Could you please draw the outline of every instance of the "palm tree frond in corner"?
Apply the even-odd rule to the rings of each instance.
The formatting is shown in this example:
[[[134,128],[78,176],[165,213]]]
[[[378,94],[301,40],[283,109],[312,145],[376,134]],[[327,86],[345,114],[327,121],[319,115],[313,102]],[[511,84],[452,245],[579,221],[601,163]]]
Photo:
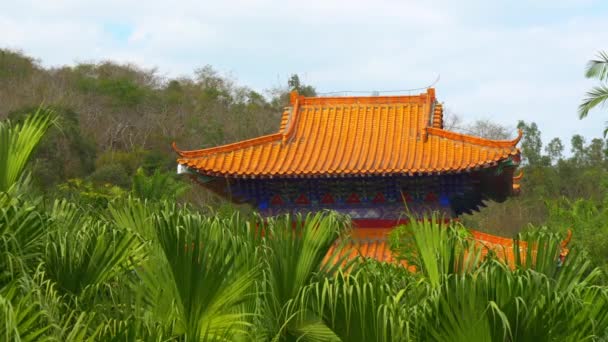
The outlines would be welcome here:
[[[597,58],[588,62],[585,75],[588,78],[598,79],[601,83],[587,92],[586,96],[580,105],[578,110],[579,118],[585,118],[589,113],[589,111],[596,107],[605,105],[608,100],[608,85],[606,82],[608,79],[608,52],[600,51],[597,56]],[[603,133],[605,137],[608,132],[608,128],[607,126]]]
[[[608,99],[608,85],[600,85],[593,88],[587,92],[586,97],[580,105],[579,108],[579,117],[584,118],[588,115],[589,111],[599,105],[601,106],[605,104]]]
[[[604,81],[608,79],[608,52],[600,51],[597,56],[597,59],[592,60],[588,62],[585,74],[586,78],[595,78],[601,80],[599,81]]]
[[[0,122],[0,192],[8,191],[22,176],[23,171],[33,152],[50,126],[54,123],[55,116],[52,111],[40,108],[32,115],[28,116],[22,124],[14,124],[9,121],[5,122]]]

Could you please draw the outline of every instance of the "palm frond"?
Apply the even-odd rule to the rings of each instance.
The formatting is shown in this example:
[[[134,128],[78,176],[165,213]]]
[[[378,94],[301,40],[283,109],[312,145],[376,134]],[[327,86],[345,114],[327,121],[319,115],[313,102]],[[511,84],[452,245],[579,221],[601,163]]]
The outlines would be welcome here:
[[[33,270],[37,264],[38,260],[42,254],[43,242],[47,227],[49,226],[47,218],[33,205],[18,198],[14,198],[6,194],[0,194],[0,201],[3,205],[0,208],[0,285],[8,279],[13,279],[23,274],[28,270]]]
[[[80,297],[88,287],[102,286],[105,282],[130,269],[140,261],[143,257],[142,245],[135,235],[127,231],[117,230],[100,221],[85,217],[75,223],[77,227],[65,227],[49,234],[49,240],[46,246],[45,257],[46,275],[58,285],[58,289],[64,293]]]
[[[189,185],[176,179],[174,174],[163,172],[157,170],[151,175],[146,175],[142,168],[139,168],[133,178],[132,192],[137,197],[153,201],[159,201],[164,199],[173,200],[181,195],[188,190]]]
[[[246,302],[254,300],[255,282],[259,275],[260,266],[250,267],[255,258],[250,249],[233,233],[233,229],[240,228],[246,231],[247,227],[234,227],[245,223],[237,218],[221,219],[214,217],[205,218],[198,214],[174,207],[164,209],[156,215],[154,225],[156,234],[154,244],[158,247],[144,264],[139,275],[143,282],[144,300],[161,320],[175,321],[175,333],[182,335],[189,339],[227,339],[242,334],[250,324],[250,315],[239,308]]]
[[[353,274],[338,273],[332,277],[311,284],[303,289],[298,300],[307,304],[314,313],[332,330],[335,337],[328,333],[325,340],[359,341],[408,341],[412,339],[409,328],[410,316],[407,312],[409,308],[408,299],[404,298],[410,295],[410,290],[402,289],[396,293],[378,278],[371,278],[364,270]],[[417,292],[412,288],[411,294]],[[416,302],[421,298],[417,298],[412,301]],[[302,315],[301,320],[307,318]]]
[[[428,296],[431,310],[427,311],[426,324],[424,331],[419,335],[426,336],[423,340],[444,341],[492,341],[492,328],[488,313],[491,306],[486,297],[483,288],[476,286],[479,282],[475,281],[473,276],[469,274],[458,275],[452,274],[445,279],[437,296]],[[504,327],[502,334],[503,340],[510,340],[506,338],[510,333],[508,322],[501,319],[500,326]],[[490,317],[504,317],[497,307],[497,314]]]
[[[153,215],[159,208],[156,204],[151,203],[147,201],[129,196],[128,198],[118,198],[109,204],[108,209],[107,219],[121,229],[126,230],[138,235],[143,240],[150,241],[154,238],[155,234]]]
[[[0,122],[0,192],[8,191],[22,176],[24,169],[34,150],[41,140],[48,129],[53,123],[55,119],[55,115],[51,111],[40,108],[37,112],[32,115],[28,116],[22,124],[13,124],[9,121],[5,122]]]
[[[604,81],[608,79],[608,53],[604,51],[600,51],[597,55],[597,59],[591,60],[588,63],[585,72],[585,77],[590,78],[595,78],[601,80],[599,81]]]
[[[603,106],[608,100],[608,85],[603,84],[592,88],[588,93],[587,91],[586,97],[583,101],[579,106],[579,117],[582,118],[586,117],[588,115],[589,111],[598,106]]]
[[[437,213],[433,213],[429,216],[421,219],[411,215],[407,224],[400,227],[392,233],[392,247],[400,259],[407,261],[408,265],[413,266],[434,286],[439,285],[443,276],[451,274],[472,271],[481,263],[481,247],[475,244],[464,227],[457,223],[446,223],[445,219]]]
[[[266,316],[263,328],[268,336],[289,336],[293,337],[306,335],[305,339],[312,340],[324,337],[326,331],[316,318],[310,316],[305,319],[294,319],[299,316],[308,314],[308,308],[296,300],[301,290],[317,277],[332,274],[344,264],[343,259],[338,256],[339,248],[334,249],[336,255],[328,256],[329,251],[335,244],[339,236],[343,235],[350,224],[347,218],[332,212],[321,212],[316,214],[300,215],[287,215],[260,221],[260,225],[264,230],[263,248],[266,269],[262,295],[264,306],[262,315]]]
[[[44,313],[41,309],[40,303],[35,300],[33,293],[23,295],[18,284],[14,283],[7,286],[0,291],[0,331],[0,338],[5,341],[45,341],[51,339],[44,334],[53,326],[45,324],[40,324],[44,317]]]

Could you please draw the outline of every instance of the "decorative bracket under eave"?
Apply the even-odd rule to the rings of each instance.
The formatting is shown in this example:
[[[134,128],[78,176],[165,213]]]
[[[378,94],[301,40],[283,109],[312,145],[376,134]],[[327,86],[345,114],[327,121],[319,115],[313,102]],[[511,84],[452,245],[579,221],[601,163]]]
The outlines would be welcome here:
[[[512,191],[514,195],[516,195],[520,194],[521,190],[521,186],[520,182],[523,177],[524,173],[522,169],[518,175],[513,177]]]
[[[516,176],[513,177],[513,181],[519,183],[519,181],[523,178],[524,174],[523,170],[520,170],[520,173]]]

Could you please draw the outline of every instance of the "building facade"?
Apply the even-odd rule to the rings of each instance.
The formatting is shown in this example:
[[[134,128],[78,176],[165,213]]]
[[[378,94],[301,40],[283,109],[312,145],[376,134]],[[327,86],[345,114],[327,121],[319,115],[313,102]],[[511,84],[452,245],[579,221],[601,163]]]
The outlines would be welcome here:
[[[188,174],[202,186],[236,203],[247,203],[254,207],[263,215],[271,216],[283,213],[305,213],[331,209],[350,215],[355,227],[355,235],[380,240],[393,227],[403,221],[405,211],[420,215],[430,211],[438,211],[451,218],[477,210],[487,201],[501,202],[510,196],[518,193],[520,176],[514,176],[520,161],[520,151],[516,146],[521,137],[521,133],[513,140],[488,140],[443,129],[443,105],[435,98],[435,89],[429,88],[426,92],[411,96],[329,97],[303,97],[292,91],[289,106],[284,110],[278,132],[265,136],[216,147],[187,151],[174,147],[179,156],[177,160],[179,172]]]

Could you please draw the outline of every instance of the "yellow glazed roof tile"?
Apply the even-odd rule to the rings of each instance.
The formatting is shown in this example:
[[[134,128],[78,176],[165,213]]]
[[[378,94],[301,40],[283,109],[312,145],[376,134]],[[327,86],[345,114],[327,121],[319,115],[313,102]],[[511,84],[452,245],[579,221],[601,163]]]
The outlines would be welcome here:
[[[459,172],[475,168],[495,166],[497,162],[520,154],[516,146],[521,136],[513,140],[497,141],[470,136],[442,129],[442,113],[432,88],[425,93],[413,96],[339,97],[322,97],[308,98],[292,94],[292,106],[286,109],[281,119],[279,133],[216,147],[191,151],[182,151],[173,146],[180,156],[178,162],[206,175],[234,177],[314,177],[336,175],[424,174],[448,172]]]

